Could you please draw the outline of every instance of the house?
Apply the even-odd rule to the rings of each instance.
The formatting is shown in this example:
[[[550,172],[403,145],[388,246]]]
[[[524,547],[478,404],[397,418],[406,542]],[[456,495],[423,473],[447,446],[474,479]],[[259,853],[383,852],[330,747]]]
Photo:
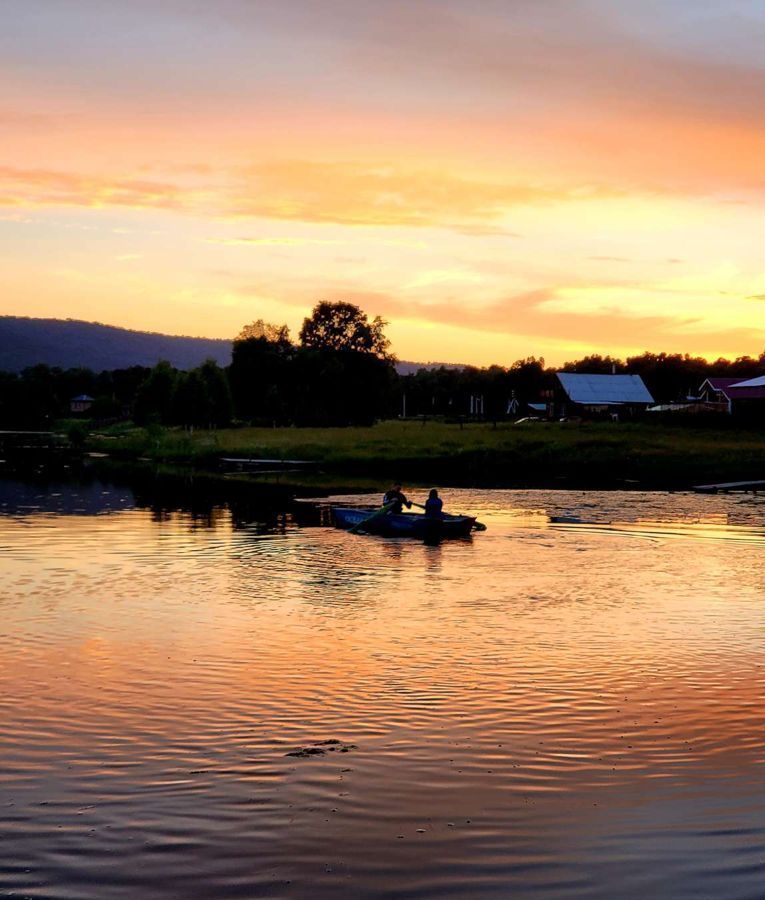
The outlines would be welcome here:
[[[710,377],[704,381],[699,390],[700,399],[711,409],[718,409],[725,412],[751,418],[765,418],[765,376],[760,376],[752,379],[744,380],[733,377]]]
[[[87,412],[92,406],[95,401],[93,397],[85,394],[81,394],[71,399],[70,404],[70,412],[74,414],[81,414]]]
[[[699,400],[707,405],[712,409],[718,406],[720,410],[730,413],[732,412],[731,399],[731,395],[735,395],[735,391],[730,390],[731,386],[737,384],[742,379],[734,377],[709,377],[704,381],[699,389]]]
[[[557,382],[551,401],[551,414],[556,417],[570,416],[607,417],[614,419],[638,415],[654,404],[654,400],[639,375],[627,374],[592,374],[556,372]]]

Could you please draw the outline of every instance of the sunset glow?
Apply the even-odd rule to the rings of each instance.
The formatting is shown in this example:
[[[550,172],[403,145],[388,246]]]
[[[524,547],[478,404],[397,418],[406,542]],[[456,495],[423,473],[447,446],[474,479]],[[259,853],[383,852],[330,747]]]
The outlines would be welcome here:
[[[402,359],[506,364],[533,353],[554,364],[592,352],[626,355],[649,349],[733,357],[765,349],[762,168],[765,155],[765,8],[752,0],[610,2],[606,0],[332,0],[221,0],[217,3],[65,0],[48,3],[8,0],[0,34],[0,314],[78,318],[167,333],[230,337],[255,318],[288,323],[295,334],[306,312],[319,300],[347,300],[387,319],[394,352]]]

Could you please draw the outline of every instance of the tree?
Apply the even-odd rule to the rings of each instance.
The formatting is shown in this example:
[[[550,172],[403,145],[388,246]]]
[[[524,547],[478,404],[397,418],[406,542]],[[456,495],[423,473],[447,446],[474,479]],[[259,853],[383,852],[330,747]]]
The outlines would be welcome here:
[[[170,420],[185,427],[209,425],[213,414],[211,399],[206,383],[200,373],[200,369],[195,369],[188,372],[180,372],[176,378],[172,398],[172,408],[170,416]]]
[[[142,424],[153,422],[164,424],[170,422],[172,418],[172,407],[177,371],[166,361],[160,361],[149,373],[137,390],[134,408],[134,418],[137,423]]]
[[[208,359],[196,371],[205,387],[209,403],[208,421],[204,424],[218,427],[222,427],[230,424],[233,414],[233,407],[232,396],[226,372],[212,359]]]
[[[397,376],[392,362],[369,353],[300,347],[291,361],[288,406],[294,422],[299,425],[325,426],[370,425],[376,420],[394,412],[396,394],[395,385]]]
[[[289,328],[286,324],[278,325],[266,322],[262,319],[258,319],[250,324],[244,326],[234,341],[245,341],[254,339],[267,341],[271,343],[284,344],[282,343],[291,344]]]
[[[265,334],[259,337],[253,336],[236,340],[233,345],[232,360],[228,373],[235,408],[237,416],[249,420],[263,420],[269,422],[284,421],[287,414],[287,402],[290,362],[296,350],[283,332],[276,331],[270,340]]]
[[[315,306],[310,317],[304,320],[300,333],[300,341],[303,347],[339,351],[352,351],[371,354],[380,359],[393,359],[388,350],[390,343],[383,331],[386,324],[378,315],[370,322],[367,316],[358,306],[342,301],[333,302],[323,301]]]

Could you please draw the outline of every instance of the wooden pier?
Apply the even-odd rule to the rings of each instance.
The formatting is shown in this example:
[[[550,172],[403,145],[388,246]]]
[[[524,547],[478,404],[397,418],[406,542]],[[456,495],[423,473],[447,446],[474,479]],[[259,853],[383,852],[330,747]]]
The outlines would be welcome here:
[[[318,462],[310,460],[278,459],[248,458],[238,458],[224,457],[219,460],[223,466],[231,470],[256,474],[279,474],[300,471],[307,472],[316,470]]]
[[[756,493],[759,491],[765,491],[765,480],[759,480],[755,481],[750,481],[728,482],[712,484],[696,485],[692,488],[694,492],[699,493],[711,494],[737,492],[750,493],[748,492]]]
[[[0,453],[4,454],[21,455],[33,452],[59,449],[65,442],[61,435],[48,431],[0,430]]]

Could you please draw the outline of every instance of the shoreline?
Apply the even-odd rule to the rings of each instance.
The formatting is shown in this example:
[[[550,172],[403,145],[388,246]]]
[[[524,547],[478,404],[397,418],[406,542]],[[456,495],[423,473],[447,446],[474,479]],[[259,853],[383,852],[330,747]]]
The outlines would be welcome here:
[[[729,422],[717,429],[659,425],[652,423],[536,423],[528,425],[473,423],[462,426],[440,422],[417,423],[394,421],[363,428],[305,429],[246,428],[188,432],[178,429],[119,427],[91,433],[79,447],[62,445],[37,452],[6,456],[0,474],[45,469],[49,474],[87,468],[113,474],[155,479],[162,477],[199,485],[215,485],[223,493],[245,492],[277,497],[325,497],[334,493],[382,492],[395,479],[411,487],[541,490],[658,491],[687,491],[695,485],[737,481],[757,481],[765,478],[765,433],[733,427]],[[247,466],[257,460],[267,471]],[[234,459],[244,462],[238,471]]]
[[[420,422],[389,421],[368,427],[317,429],[277,428],[246,428],[188,433],[177,429],[135,429],[90,436],[84,449],[107,454],[109,459],[136,462],[140,460],[230,478],[236,476],[222,471],[224,457],[302,461],[316,467],[316,472],[278,472],[267,475],[248,474],[246,480],[266,484],[293,484],[307,490],[364,486],[377,490],[393,480],[436,487],[601,490],[687,490],[698,484],[765,479],[765,432],[725,422],[718,428],[661,425],[649,422],[623,423],[472,423],[461,425],[436,421]]]

